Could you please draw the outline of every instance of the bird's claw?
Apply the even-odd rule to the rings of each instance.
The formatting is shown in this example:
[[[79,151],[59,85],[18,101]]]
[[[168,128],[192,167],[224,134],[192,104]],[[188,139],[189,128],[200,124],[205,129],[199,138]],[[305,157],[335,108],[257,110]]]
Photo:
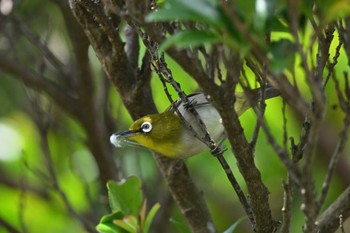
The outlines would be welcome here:
[[[183,106],[184,108],[188,110],[192,105],[192,108],[195,104],[196,106],[197,101],[195,99],[191,99],[193,100],[190,100],[184,103]]]
[[[216,157],[220,156],[228,149],[224,146],[219,146],[221,145],[217,146],[211,150],[211,154],[215,156]]]

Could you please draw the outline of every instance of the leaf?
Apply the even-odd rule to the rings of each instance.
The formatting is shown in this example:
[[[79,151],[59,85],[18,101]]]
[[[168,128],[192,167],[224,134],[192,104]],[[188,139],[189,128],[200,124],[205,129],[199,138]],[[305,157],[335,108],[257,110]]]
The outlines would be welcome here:
[[[202,38],[198,38],[198,40],[192,40],[193,45],[197,45],[200,44],[200,39],[207,41],[203,41],[212,43],[220,39],[229,44],[229,46],[238,42],[239,47],[241,45],[245,46],[246,42],[242,37],[233,24],[230,18],[226,14],[224,10],[219,6],[216,0],[169,0],[165,2],[164,7],[153,12],[146,16],[146,21],[150,22],[175,20],[178,21],[194,21],[197,23],[202,23],[207,25],[212,30],[211,33],[203,33]],[[177,37],[171,38],[169,44],[173,44],[172,40],[182,41]],[[183,48],[188,47],[184,41],[180,46],[184,45]]]
[[[241,217],[226,230],[222,233],[233,233],[241,222],[244,220],[248,219],[246,218],[248,217],[245,216]]]
[[[116,213],[105,215],[100,219],[100,223],[106,223],[113,222],[113,220],[123,218],[125,215],[121,212],[116,212]]]
[[[334,1],[333,3],[329,8],[325,9],[326,19],[325,17],[325,22],[330,22],[337,19],[346,17],[346,16],[350,15],[350,2],[347,0],[337,0],[339,1]]]
[[[193,46],[193,47],[205,44],[206,43],[213,43],[217,41],[219,41],[219,36],[210,31],[189,30],[185,31],[179,32],[170,37],[160,45],[160,50],[163,51],[174,45],[180,49],[187,48]]]
[[[185,9],[177,10],[171,9],[173,8],[168,9],[164,8],[161,8],[156,11],[152,12],[146,16],[146,22],[158,22],[176,20],[196,20],[197,16],[192,14],[192,12]]]
[[[147,200],[146,198],[143,202],[142,208],[141,208],[139,216],[141,228],[143,228],[143,226],[145,222],[146,216],[147,204]]]
[[[288,68],[286,69],[292,70],[294,66],[296,49],[295,44],[291,41],[287,39],[280,39],[279,41],[273,42],[271,44],[270,51],[268,55],[268,56],[270,60],[270,66],[272,71],[277,73],[281,72],[285,69]]]
[[[120,228],[114,224],[112,223],[105,223],[101,224],[101,223],[97,225],[96,228],[99,231],[97,232],[106,233],[126,233],[126,231],[125,230]]]
[[[124,214],[121,212],[116,212],[116,213],[105,215],[100,219],[100,223],[96,226],[96,228],[99,232],[108,233],[125,233],[126,231],[121,228],[117,226],[113,223],[114,220],[119,219],[124,217]]]
[[[158,211],[160,207],[160,204],[158,203],[156,203],[151,209],[148,214],[144,223],[143,229],[143,233],[148,233],[152,222],[155,216],[155,215]]]
[[[218,28],[222,26],[222,18],[224,17],[222,13],[216,5],[216,1],[206,0],[193,0],[189,1],[185,0],[169,0],[165,2],[164,7],[153,12],[146,16],[146,21],[151,22],[159,21],[182,20],[190,20],[205,23]]]
[[[282,23],[280,19],[276,17],[273,17],[267,21],[266,29],[267,27],[268,31],[275,32],[288,32],[290,31],[288,27],[284,24]]]
[[[141,181],[135,176],[131,176],[122,182],[118,183],[114,181],[109,181],[107,184],[109,201],[112,212],[121,212],[127,215],[132,214],[137,216],[141,207],[142,203]]]
[[[220,19],[220,15],[219,12],[216,7],[215,2],[216,1],[200,0],[190,0],[192,1],[184,0],[171,0],[172,2],[176,2],[177,7],[178,5],[182,6],[190,11],[191,11],[199,16],[202,16],[213,21],[216,21]]]
[[[139,232],[138,226],[138,222],[136,217],[131,215],[127,216],[126,216],[121,219],[117,219],[113,221],[113,223],[120,227],[128,232],[132,233],[136,233]]]

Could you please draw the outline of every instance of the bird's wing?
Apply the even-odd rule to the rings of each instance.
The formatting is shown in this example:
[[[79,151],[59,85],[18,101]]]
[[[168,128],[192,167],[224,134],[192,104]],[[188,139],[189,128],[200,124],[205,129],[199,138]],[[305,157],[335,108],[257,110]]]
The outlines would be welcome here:
[[[197,107],[206,105],[210,104],[210,102],[207,96],[202,93],[194,93],[187,96],[189,101],[189,102],[186,107],[186,102],[184,105],[184,102],[180,99],[179,99],[173,103],[172,104],[168,109],[168,111],[175,112],[177,108],[180,112],[182,112],[187,109],[188,109],[188,105],[190,104],[194,107]]]

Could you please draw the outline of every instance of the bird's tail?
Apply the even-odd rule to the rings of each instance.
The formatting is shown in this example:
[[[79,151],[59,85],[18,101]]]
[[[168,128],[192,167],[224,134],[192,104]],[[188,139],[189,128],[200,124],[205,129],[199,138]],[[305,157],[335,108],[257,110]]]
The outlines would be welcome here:
[[[276,89],[272,87],[269,86],[264,89],[264,95],[261,94],[262,88],[259,88],[243,92],[239,92],[235,94],[236,98],[235,106],[235,110],[238,116],[242,114],[248,109],[257,105],[261,99],[262,95],[266,99],[268,99],[276,97],[280,95],[280,92]]]

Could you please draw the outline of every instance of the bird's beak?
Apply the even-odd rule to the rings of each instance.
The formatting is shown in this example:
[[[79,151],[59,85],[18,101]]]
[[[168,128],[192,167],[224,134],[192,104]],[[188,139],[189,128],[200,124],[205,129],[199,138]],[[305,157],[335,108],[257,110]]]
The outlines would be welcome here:
[[[137,143],[129,139],[129,137],[134,135],[138,132],[134,130],[127,130],[119,133],[112,134],[110,138],[110,142],[116,147],[122,147],[128,145],[132,145],[134,146],[138,145]]]

